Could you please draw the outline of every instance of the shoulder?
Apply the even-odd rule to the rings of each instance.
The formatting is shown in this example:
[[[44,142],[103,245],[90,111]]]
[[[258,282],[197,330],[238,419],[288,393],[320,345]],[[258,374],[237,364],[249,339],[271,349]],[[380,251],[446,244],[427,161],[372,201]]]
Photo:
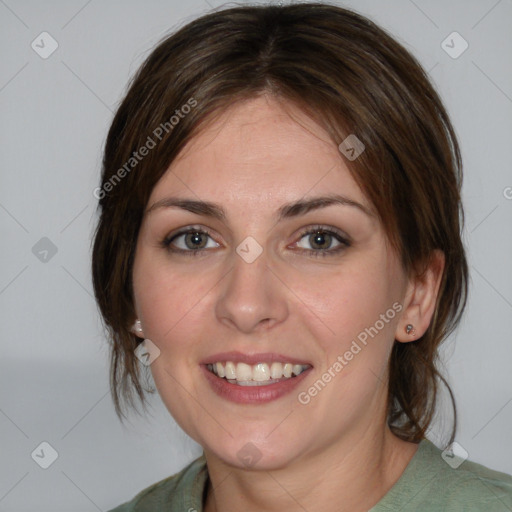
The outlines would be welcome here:
[[[439,470],[433,481],[434,487],[447,503],[467,504],[466,508],[459,510],[477,510],[476,508],[469,508],[469,506],[480,505],[478,509],[482,510],[483,505],[495,505],[499,508],[487,508],[488,511],[501,510],[512,510],[512,476],[504,473],[493,470],[483,465],[467,460],[456,460],[450,465],[455,458],[452,453],[443,452],[428,440],[427,444],[428,452],[426,460],[435,460],[435,467]]]
[[[154,512],[167,511],[172,512],[176,510],[185,511],[196,508],[202,503],[202,497],[207,478],[207,471],[205,458],[202,456],[193,461],[181,471],[154,484],[141,491],[130,501],[122,504],[108,512]]]
[[[426,512],[442,510],[448,512],[475,512],[484,510],[488,512],[506,512],[512,510],[512,476],[501,472],[495,471],[480,464],[454,457],[452,453],[444,453],[430,441],[425,439],[421,442],[415,455],[398,481],[371,512],[381,512],[398,509],[404,511],[421,510]]]

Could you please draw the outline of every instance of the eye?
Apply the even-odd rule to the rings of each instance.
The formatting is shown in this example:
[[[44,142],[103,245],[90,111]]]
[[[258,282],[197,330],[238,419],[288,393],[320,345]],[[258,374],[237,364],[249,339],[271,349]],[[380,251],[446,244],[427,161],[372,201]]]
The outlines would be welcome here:
[[[203,229],[192,228],[188,228],[177,233],[169,235],[163,242],[163,245],[173,252],[197,252],[202,250],[215,248],[221,245],[215,242],[207,231]]]
[[[299,240],[295,245],[299,248],[315,255],[324,255],[336,253],[351,245],[350,242],[343,236],[332,228],[327,228],[319,226],[308,230],[302,233]]]

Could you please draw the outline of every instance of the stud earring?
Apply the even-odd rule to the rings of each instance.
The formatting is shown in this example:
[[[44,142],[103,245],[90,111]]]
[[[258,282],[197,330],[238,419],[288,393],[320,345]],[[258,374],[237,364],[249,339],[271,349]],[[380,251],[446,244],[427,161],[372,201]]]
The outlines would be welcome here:
[[[411,324],[407,324],[405,328],[406,333],[409,334],[413,335],[415,334],[415,330],[413,325]]]
[[[140,320],[137,319],[134,324],[132,329],[138,333],[142,333],[143,331],[142,326]]]

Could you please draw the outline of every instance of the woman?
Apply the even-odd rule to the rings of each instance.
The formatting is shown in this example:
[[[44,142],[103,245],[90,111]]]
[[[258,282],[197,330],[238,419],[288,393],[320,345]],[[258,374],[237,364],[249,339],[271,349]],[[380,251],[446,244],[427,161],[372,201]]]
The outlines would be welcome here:
[[[203,455],[179,473],[145,490],[115,511],[234,510],[380,511],[389,510],[505,510],[512,507],[512,478],[438,449],[424,437],[434,414],[439,383],[445,381],[436,368],[439,345],[456,326],[466,303],[468,270],[462,241],[461,160],[455,135],[442,103],[415,59],[380,28],[353,12],[329,5],[308,3],[285,6],[240,7],[212,13],[189,24],[157,46],[137,74],[112,123],[105,147],[102,182],[96,192],[102,211],[94,243],[93,274],[96,297],[111,337],[111,382],[116,411],[123,418],[123,400],[134,406],[133,393],[145,404],[141,370],[149,368],[161,398],[179,425],[204,448]]]

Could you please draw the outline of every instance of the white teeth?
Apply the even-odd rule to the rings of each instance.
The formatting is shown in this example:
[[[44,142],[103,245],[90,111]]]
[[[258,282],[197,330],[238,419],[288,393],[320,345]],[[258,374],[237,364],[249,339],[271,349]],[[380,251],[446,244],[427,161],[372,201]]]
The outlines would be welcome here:
[[[282,377],[282,373],[283,367],[281,363],[277,362],[273,362],[271,365],[270,370],[270,374],[272,379],[277,379]]]
[[[264,363],[259,363],[253,367],[252,372],[252,376],[254,381],[261,381],[259,382],[268,381],[270,378],[270,370],[268,364]]]
[[[222,378],[225,377],[225,371],[223,365],[220,363],[216,363],[216,365],[217,375]]]
[[[227,361],[226,363],[218,362],[208,365],[208,369],[221,378],[225,378],[229,381],[244,386],[264,385],[271,384],[276,380],[300,375],[304,370],[308,369],[311,365],[301,365],[297,364],[276,362],[268,363],[259,363],[254,365],[250,365],[241,362],[237,363]]]
[[[297,376],[301,373],[302,373],[302,365],[293,365],[292,369],[292,373]]]
[[[245,381],[252,380],[252,369],[250,365],[243,363],[238,363],[236,366],[236,379],[240,381]],[[217,363],[217,365],[221,364],[222,363]]]
[[[235,366],[233,362],[226,362],[225,367],[225,375],[226,379],[229,379],[236,380],[236,370]],[[220,364],[222,367],[222,363],[217,363]]]

